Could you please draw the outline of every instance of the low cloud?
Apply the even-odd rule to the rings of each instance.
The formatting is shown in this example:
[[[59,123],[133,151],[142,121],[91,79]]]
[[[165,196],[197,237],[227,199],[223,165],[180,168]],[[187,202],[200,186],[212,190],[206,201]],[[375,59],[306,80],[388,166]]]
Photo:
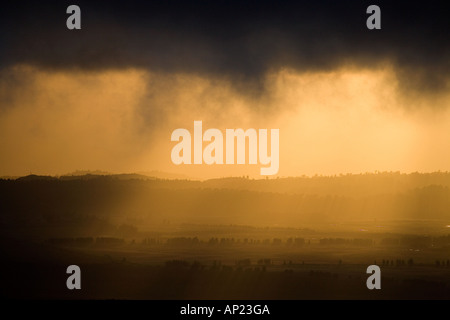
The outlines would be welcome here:
[[[65,28],[65,9],[71,3],[63,1],[5,2],[0,13],[0,64],[3,68],[19,64],[27,64],[50,70],[77,70],[94,71],[135,68],[166,74],[188,74],[227,81],[246,95],[261,95],[266,88],[264,84],[266,75],[285,69],[292,69],[299,73],[325,72],[354,66],[360,68],[381,68],[387,63],[394,68],[400,90],[406,95],[416,92],[434,96],[450,89],[450,45],[447,34],[450,24],[445,8],[446,3],[441,1],[416,2],[406,1],[378,1],[382,14],[382,29],[370,31],[366,28],[366,8],[370,3],[355,1],[338,2],[334,1],[283,2],[267,1],[246,2],[238,1],[122,1],[96,2],[78,1],[82,11],[82,30],[70,31]]]

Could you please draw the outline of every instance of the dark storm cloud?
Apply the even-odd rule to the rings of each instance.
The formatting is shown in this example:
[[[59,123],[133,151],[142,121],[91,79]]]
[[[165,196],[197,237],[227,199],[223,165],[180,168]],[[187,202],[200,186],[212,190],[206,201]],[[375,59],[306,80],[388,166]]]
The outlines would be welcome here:
[[[258,82],[266,72],[285,67],[303,71],[329,70],[347,64],[368,67],[377,67],[378,63],[387,61],[393,64],[404,88],[428,91],[448,89],[450,68],[449,14],[446,1],[415,2],[411,1],[301,1],[290,2],[273,1],[210,1],[35,1],[31,2],[17,1],[2,5],[0,16],[0,63],[2,67],[23,63],[51,69],[64,69],[79,68],[89,70],[134,67],[141,67],[160,72],[184,72],[230,78],[235,83]],[[74,2],[82,8],[82,30],[70,31],[66,29],[66,7]],[[370,31],[366,27],[366,7],[374,3],[381,7],[382,29]]]

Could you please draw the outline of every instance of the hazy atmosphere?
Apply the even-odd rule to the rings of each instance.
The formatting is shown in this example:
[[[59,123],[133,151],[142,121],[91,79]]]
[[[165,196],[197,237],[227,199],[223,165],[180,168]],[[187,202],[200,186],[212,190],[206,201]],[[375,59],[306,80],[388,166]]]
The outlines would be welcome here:
[[[424,14],[434,6],[417,9],[414,3],[385,4],[383,19],[385,28],[376,33],[366,32],[363,15],[352,14],[361,6],[323,2],[316,4],[230,3],[224,6],[199,3],[133,1],[129,3],[110,2],[106,7],[93,3],[79,3],[85,10],[82,29],[74,33],[57,25],[66,18],[57,13],[66,6],[63,2],[29,3],[20,8],[11,2],[2,13],[3,32],[0,38],[8,44],[1,50],[0,79],[0,147],[1,151],[0,176],[19,176],[31,173],[59,175],[80,170],[100,170],[114,173],[163,171],[200,179],[229,176],[259,176],[259,165],[173,165],[169,153],[176,143],[170,141],[171,132],[179,127],[193,131],[193,120],[202,120],[204,128],[280,129],[280,176],[374,172],[379,171],[426,172],[450,170],[450,141],[448,131],[450,120],[449,46],[444,31],[448,21],[443,12],[433,9],[433,20]],[[422,22],[419,29],[409,21]]]
[[[69,29],[67,8],[72,1],[6,1],[0,11],[0,237],[2,298],[53,299],[286,299],[450,299],[450,55],[448,3],[441,1],[376,1],[381,11],[381,29],[368,29],[366,9],[372,1],[129,1],[77,1],[81,14],[80,29]],[[382,269],[382,291],[369,289],[367,267],[376,265]],[[66,269],[74,264],[82,270],[82,290],[70,287]],[[261,171],[270,155],[272,160],[279,149],[279,161],[266,177]],[[240,129],[242,134],[228,149],[228,129]],[[225,164],[205,164],[222,154]],[[178,140],[172,139],[175,129],[182,129]],[[201,122],[203,137],[193,127]],[[279,134],[279,146],[271,140]],[[261,148],[265,139],[271,143]]]

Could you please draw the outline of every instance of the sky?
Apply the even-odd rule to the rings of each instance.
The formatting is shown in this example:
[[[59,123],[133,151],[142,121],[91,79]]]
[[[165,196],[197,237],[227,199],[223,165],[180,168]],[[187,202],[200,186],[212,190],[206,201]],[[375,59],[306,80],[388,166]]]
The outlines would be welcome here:
[[[185,128],[193,132],[194,120],[203,120],[203,129],[216,128],[224,132],[229,128],[280,129],[280,155],[279,176],[373,172],[378,171],[425,172],[450,171],[450,52],[448,11],[443,1],[416,2],[412,1],[377,2],[381,9],[381,30],[368,30],[366,8],[373,3],[361,1],[276,2],[272,1],[80,1],[82,30],[66,29],[66,9],[72,2],[59,1],[25,2],[5,2],[0,13],[0,176],[38,174],[60,175],[78,170],[100,170],[114,173],[163,171],[198,178],[247,175],[259,178],[261,165],[173,165],[170,153],[175,144],[169,137],[176,128]]]

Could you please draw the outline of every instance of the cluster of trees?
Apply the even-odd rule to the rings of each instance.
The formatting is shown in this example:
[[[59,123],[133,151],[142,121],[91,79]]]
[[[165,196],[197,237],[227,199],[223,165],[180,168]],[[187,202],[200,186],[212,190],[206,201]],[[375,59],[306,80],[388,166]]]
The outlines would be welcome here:
[[[207,241],[199,240],[198,237],[174,237],[172,238],[168,238],[165,243],[169,245],[187,245],[187,246],[200,244],[217,245],[222,246],[245,245],[273,245],[302,246],[306,244],[306,243],[310,244],[310,240],[306,241],[304,238],[288,238],[285,242],[281,238],[263,239],[259,239],[245,238],[241,239],[229,238],[224,238],[212,237]],[[163,244],[164,242],[163,240],[154,238],[143,238],[142,244],[146,245],[150,245]]]
[[[142,240],[142,244],[145,245],[158,245],[163,243],[161,239],[155,238],[145,238]]]
[[[414,266],[414,260],[411,258],[407,260],[401,259],[394,259],[396,260],[390,259],[383,259],[382,262],[382,266],[392,267],[397,266],[395,267],[410,266]],[[435,266],[438,267],[443,267],[450,268],[450,261],[449,259],[445,260],[436,259],[435,262]]]
[[[228,238],[221,238],[213,237],[206,241],[200,240],[196,237],[176,237],[172,238],[168,238],[165,242],[169,245],[192,245],[203,244],[225,246],[242,245],[280,245],[284,244],[291,245],[301,245],[305,244],[305,239],[301,238],[289,238],[285,243],[281,238],[265,239],[256,239],[246,238],[242,239]],[[161,242],[155,239],[146,239],[144,244],[156,244]]]
[[[170,238],[166,240],[166,244],[175,246],[196,245],[200,243],[200,240],[196,237],[190,238],[192,237],[173,237],[175,238]]]
[[[436,267],[445,267],[449,268],[450,266],[450,260],[445,260],[447,261],[441,260],[443,261],[437,260],[435,262]]]
[[[166,261],[164,266],[166,269],[179,270],[181,269],[186,270],[209,270],[230,272],[231,271],[254,271],[258,272],[262,271],[266,271],[266,266],[268,266],[272,263],[270,259],[263,259],[259,260],[257,265],[253,265],[250,259],[242,259],[236,261],[234,267],[229,265],[223,265],[220,261],[214,260],[211,266],[206,266],[206,265],[197,261],[189,262],[185,260],[172,260]]]
[[[399,172],[378,172],[376,173],[350,174],[344,174],[329,176],[316,175],[311,177],[303,176],[264,180],[258,180],[242,178],[231,178],[213,179],[202,182],[201,187],[234,189],[264,192],[272,192],[276,190],[281,193],[323,195],[362,196],[366,196],[378,194],[400,193],[418,188],[423,188],[432,185],[446,187],[450,187],[450,172],[419,173],[403,174]]]
[[[414,260],[411,258],[406,261],[403,259],[396,259],[395,262],[392,258],[391,260],[387,259],[383,259],[382,262],[382,266],[397,266],[397,267],[409,265],[407,266],[413,266],[414,264]]]
[[[354,239],[334,238],[323,238],[325,239],[320,239],[320,244],[323,245],[343,245],[364,246],[372,246],[373,244],[373,240],[371,239],[357,239],[359,238]]]
[[[411,248],[420,248],[439,247],[450,246],[450,235],[440,236],[435,237],[427,236],[407,235],[403,235],[405,236],[391,237],[381,239],[380,244],[388,246],[403,246]]]
[[[142,239],[141,244],[145,246],[154,245],[185,246],[201,245],[220,246],[251,245],[264,245],[277,246],[284,245],[290,247],[299,247],[311,244],[311,240],[297,237],[291,237],[284,240],[280,238],[265,239],[239,238],[224,238],[212,237],[207,241],[199,239],[198,237],[172,237],[167,239],[146,237]],[[385,246],[401,246],[411,248],[420,248],[441,247],[450,245],[450,235],[448,236],[431,237],[425,236],[412,236],[390,237],[381,239],[378,245]],[[49,243],[56,245],[75,245],[80,246],[94,244],[103,244],[107,245],[116,244],[125,244],[125,238],[117,237],[62,237],[58,238],[53,238],[49,239]],[[373,246],[377,243],[373,239],[367,238],[323,238],[319,240],[319,244],[325,246],[359,246],[364,247]],[[390,261],[386,259],[386,265],[390,265]],[[135,244],[133,239],[130,244]],[[394,265],[400,265],[396,261]]]
[[[56,245],[84,246],[96,244],[97,245],[120,245],[125,244],[125,239],[121,238],[111,237],[96,237],[98,238],[90,237],[66,237],[62,238],[52,238],[47,241],[51,244]]]

